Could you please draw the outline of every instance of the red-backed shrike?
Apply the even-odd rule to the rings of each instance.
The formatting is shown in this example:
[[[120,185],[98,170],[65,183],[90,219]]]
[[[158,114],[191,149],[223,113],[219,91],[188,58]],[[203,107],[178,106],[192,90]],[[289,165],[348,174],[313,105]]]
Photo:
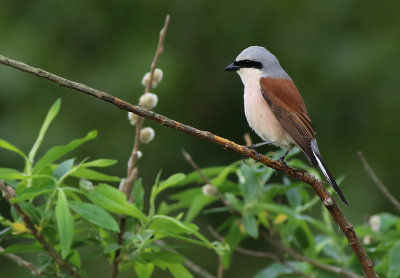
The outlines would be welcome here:
[[[251,46],[242,51],[237,57],[234,63],[227,66],[224,70],[231,71],[236,71],[239,75],[244,86],[244,107],[247,120],[250,126],[265,142],[251,146],[251,148],[266,144],[273,144],[287,150],[285,154],[281,159],[283,161],[289,151],[295,146],[299,146],[303,152],[314,166],[320,168],[326,178],[344,203],[348,204],[332,175],[323,161],[319,150],[315,136],[316,133],[309,117],[303,100],[296,86],[288,74],[284,71],[276,57],[263,47],[257,46]]]

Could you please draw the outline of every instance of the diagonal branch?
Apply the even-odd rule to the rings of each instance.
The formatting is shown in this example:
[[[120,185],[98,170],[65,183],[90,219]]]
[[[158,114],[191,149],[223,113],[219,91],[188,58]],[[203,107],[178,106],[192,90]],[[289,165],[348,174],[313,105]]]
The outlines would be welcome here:
[[[391,194],[381,180],[377,177],[375,173],[369,165],[362,151],[358,151],[357,154],[359,157],[364,166],[365,170],[383,194],[394,206],[396,210],[400,212],[400,204],[398,200]]]
[[[354,230],[353,226],[345,217],[333,198],[326,190],[323,185],[323,182],[312,175],[301,170],[295,169],[287,166],[278,161],[275,161],[263,155],[259,155],[248,148],[237,144],[229,140],[213,134],[207,131],[203,131],[176,121],[151,111],[146,110],[122,100],[104,92],[97,90],[80,83],[69,80],[46,71],[42,69],[33,67],[19,61],[13,60],[0,55],[0,64],[15,68],[22,71],[44,78],[56,83],[60,86],[66,87],[89,95],[110,103],[122,109],[159,123],[160,124],[188,134],[220,145],[224,148],[259,161],[267,166],[272,168],[288,176],[304,182],[310,185],[319,197],[332,216],[334,220],[340,228],[342,232],[346,237],[349,243],[356,255],[366,277],[377,277],[372,262],[364,249],[360,240]]]
[[[33,275],[41,275],[44,273],[36,267],[36,266],[31,263],[26,261],[20,257],[14,254],[10,253],[5,253],[4,256],[15,262],[20,266],[24,267],[30,270]],[[4,250],[0,245],[0,252],[3,252]]]

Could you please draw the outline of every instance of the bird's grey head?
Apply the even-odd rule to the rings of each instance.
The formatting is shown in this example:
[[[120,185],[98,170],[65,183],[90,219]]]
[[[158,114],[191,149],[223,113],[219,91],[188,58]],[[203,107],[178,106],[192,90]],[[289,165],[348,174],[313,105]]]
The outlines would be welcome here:
[[[283,70],[275,56],[263,47],[257,46],[250,46],[242,51],[237,57],[234,63],[229,65],[224,69],[227,71],[237,71],[239,75],[243,78],[247,75],[252,72],[257,72],[260,77],[266,77],[281,78],[291,80],[288,74]]]

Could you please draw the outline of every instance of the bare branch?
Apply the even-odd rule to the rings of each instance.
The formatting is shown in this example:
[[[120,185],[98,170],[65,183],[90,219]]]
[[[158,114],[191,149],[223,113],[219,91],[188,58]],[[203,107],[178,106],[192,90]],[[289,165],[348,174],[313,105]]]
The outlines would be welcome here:
[[[129,103],[104,92],[89,87],[80,83],[74,82],[41,69],[33,67],[21,62],[10,59],[0,55],[0,64],[6,65],[49,80],[55,82],[60,86],[66,87],[95,97],[112,104],[122,109],[159,123],[160,124],[188,134],[217,144],[228,150],[241,154],[243,156],[252,158],[259,161],[267,166],[276,170],[288,176],[304,182],[310,185],[319,197],[324,205],[328,210],[346,238],[356,255],[366,277],[377,277],[372,262],[365,251],[360,240],[354,230],[353,226],[345,217],[333,198],[326,190],[323,185],[323,182],[312,175],[301,170],[289,167],[278,161],[275,161],[263,155],[259,155],[252,150],[221,137],[213,134],[207,131],[203,131],[168,118],[152,111],[149,111]]]
[[[4,254],[4,256],[10,259],[18,264],[19,266],[24,267],[30,270],[33,275],[41,275],[43,274],[41,270],[39,270],[36,266],[31,263],[26,261],[20,257],[16,255],[11,253],[6,253],[8,254]],[[0,252],[3,252],[4,250],[0,245]]]
[[[36,227],[29,217],[22,209],[17,203],[10,203],[21,218],[25,224],[27,229],[39,242],[43,247],[48,254],[50,255],[61,270],[75,278],[82,278],[73,268],[68,265],[67,261],[63,260],[61,256],[57,252],[45,239],[42,234],[38,231]],[[0,179],[0,190],[3,194],[3,196],[8,202],[12,198],[16,196],[13,188],[6,186],[4,182]]]
[[[192,158],[190,154],[183,149],[182,148],[182,153],[185,159],[197,172],[204,181],[208,184],[212,185],[211,181],[208,178],[203,172],[199,166],[197,164]]]
[[[190,260],[186,258],[185,259],[185,263],[184,261],[185,266],[191,270],[194,273],[198,275],[203,278],[216,278],[216,277]],[[180,254],[179,252],[174,249],[169,248],[165,248],[165,250],[176,254]],[[167,243],[161,240],[157,240],[154,242],[161,246],[163,246]]]
[[[357,154],[359,157],[365,168],[365,172],[369,175],[376,185],[381,191],[386,198],[393,204],[396,210],[400,212],[400,204],[397,200],[388,190],[381,180],[377,177],[375,173],[369,165],[362,151],[358,151]]]

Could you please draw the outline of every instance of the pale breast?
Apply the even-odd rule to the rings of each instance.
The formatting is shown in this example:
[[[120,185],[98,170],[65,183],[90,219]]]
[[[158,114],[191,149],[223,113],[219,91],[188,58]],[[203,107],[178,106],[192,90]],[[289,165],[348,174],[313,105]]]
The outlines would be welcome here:
[[[286,149],[290,149],[294,142],[290,135],[286,132],[271,110],[268,104],[263,97],[260,88],[259,79],[256,75],[255,78],[247,78],[244,91],[244,107],[247,120],[251,128],[264,140],[271,140],[276,145]]]

